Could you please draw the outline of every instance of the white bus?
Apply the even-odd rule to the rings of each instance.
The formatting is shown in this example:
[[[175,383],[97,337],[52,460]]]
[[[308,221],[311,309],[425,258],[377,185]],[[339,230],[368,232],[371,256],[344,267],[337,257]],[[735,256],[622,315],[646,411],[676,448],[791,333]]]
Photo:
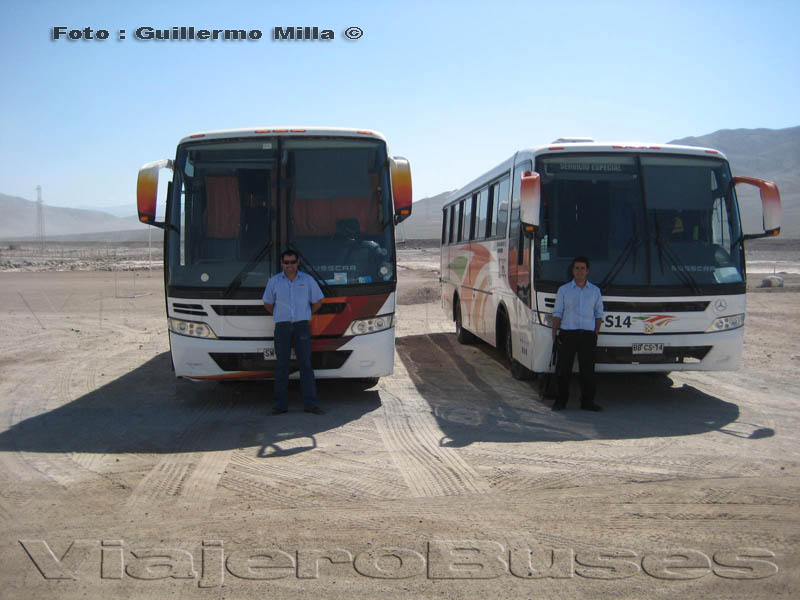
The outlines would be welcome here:
[[[289,247],[299,255],[301,269],[316,278],[325,296],[322,307],[312,320],[312,362],[317,378],[375,378],[393,373],[396,274],[395,225],[411,214],[411,180],[408,160],[389,157],[384,136],[372,131],[332,128],[270,127],[256,129],[219,131],[190,135],[179,142],[175,159],[144,164],[138,178],[138,212],[141,221],[164,229],[164,263],[166,304],[172,360],[176,376],[200,380],[271,378],[274,374],[273,318],[266,313],[261,299],[268,277],[278,272],[280,251]],[[165,168],[173,171],[168,187],[164,222],[156,221],[159,171]]]
[[[513,377],[523,378],[533,373],[551,372],[552,335],[550,327],[557,288],[572,278],[567,269],[575,256],[586,255],[591,261],[589,279],[602,289],[605,312],[596,355],[597,371],[630,371],[733,370],[739,365],[742,354],[746,280],[744,240],[751,238],[778,235],[780,228],[780,198],[775,184],[758,179],[732,176],[726,157],[713,149],[633,143],[598,143],[586,138],[559,139],[547,146],[523,150],[454,193],[443,208],[441,267],[443,307],[455,322],[458,340],[467,344],[477,337],[504,351]],[[761,193],[764,232],[743,235],[735,186],[742,184],[754,185]]]

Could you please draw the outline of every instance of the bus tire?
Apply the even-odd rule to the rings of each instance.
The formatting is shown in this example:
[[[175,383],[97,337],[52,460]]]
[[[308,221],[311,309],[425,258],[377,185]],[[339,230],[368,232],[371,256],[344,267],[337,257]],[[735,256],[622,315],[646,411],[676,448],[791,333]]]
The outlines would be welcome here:
[[[513,339],[510,325],[506,317],[504,320],[505,329],[504,340],[504,350],[509,370],[513,378],[519,380],[526,380],[531,378],[532,372],[523,365],[513,358]]]
[[[475,340],[475,336],[463,327],[460,305],[460,301],[456,298],[454,309],[454,318],[455,322],[457,339],[462,344],[472,344]]]

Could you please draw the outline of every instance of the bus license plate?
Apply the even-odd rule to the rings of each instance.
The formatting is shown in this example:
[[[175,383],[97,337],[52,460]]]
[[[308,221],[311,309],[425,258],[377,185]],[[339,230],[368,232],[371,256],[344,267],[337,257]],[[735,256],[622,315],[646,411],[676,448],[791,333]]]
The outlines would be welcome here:
[[[263,348],[262,351],[264,360],[276,360],[276,353],[274,348]],[[296,354],[294,348],[292,348],[290,357],[292,359],[296,359]]]
[[[632,343],[632,352],[634,355],[639,354],[663,354],[664,347],[664,343],[652,343],[649,342],[645,343]]]

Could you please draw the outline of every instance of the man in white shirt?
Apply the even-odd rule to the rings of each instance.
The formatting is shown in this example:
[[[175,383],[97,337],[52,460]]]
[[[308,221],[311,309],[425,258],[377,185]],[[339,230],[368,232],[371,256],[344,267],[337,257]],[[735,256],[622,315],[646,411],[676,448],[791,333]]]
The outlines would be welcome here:
[[[288,411],[288,380],[291,350],[294,345],[300,377],[305,411],[316,414],[324,414],[324,410],[317,404],[316,388],[313,369],[311,365],[311,343],[310,320],[312,315],[318,311],[322,303],[323,294],[313,277],[298,270],[298,257],[292,250],[285,250],[281,256],[282,272],[270,277],[261,300],[268,312],[272,313],[275,321],[274,340],[277,362],[275,373],[275,386],[273,414],[281,414]]]
[[[583,255],[573,259],[571,269],[574,279],[558,289],[553,315],[552,332],[554,345],[557,344],[558,352],[557,368],[559,395],[552,407],[553,410],[564,410],[568,401],[570,380],[575,354],[577,353],[580,373],[581,393],[581,409],[599,412],[603,408],[594,402],[596,390],[594,369],[597,340],[602,321],[603,313],[602,295],[600,289],[588,281],[589,259]]]

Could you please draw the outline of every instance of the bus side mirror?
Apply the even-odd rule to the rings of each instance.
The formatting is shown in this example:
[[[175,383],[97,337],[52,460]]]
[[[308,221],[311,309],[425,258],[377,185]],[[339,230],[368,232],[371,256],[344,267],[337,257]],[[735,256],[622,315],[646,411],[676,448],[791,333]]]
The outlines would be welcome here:
[[[751,234],[743,235],[744,239],[752,239],[756,238],[778,236],[780,232],[781,224],[781,207],[780,194],[776,185],[772,182],[756,178],[738,176],[733,178],[733,185],[745,184],[754,186],[759,189],[762,205],[762,213],[764,233],[758,234]]]
[[[398,224],[410,216],[412,211],[412,188],[410,166],[409,161],[402,157],[392,157],[390,160],[390,173],[391,177],[392,193],[394,204],[394,223]]]
[[[536,227],[539,225],[539,219],[541,199],[541,179],[539,174],[535,172],[525,171],[521,175],[520,202],[520,218],[523,230],[528,237],[532,237]]]
[[[173,161],[165,159],[145,164],[141,167],[138,174],[137,187],[137,203],[139,220],[143,223],[163,228],[165,223],[156,221],[156,213],[159,171],[163,168],[173,169]]]

